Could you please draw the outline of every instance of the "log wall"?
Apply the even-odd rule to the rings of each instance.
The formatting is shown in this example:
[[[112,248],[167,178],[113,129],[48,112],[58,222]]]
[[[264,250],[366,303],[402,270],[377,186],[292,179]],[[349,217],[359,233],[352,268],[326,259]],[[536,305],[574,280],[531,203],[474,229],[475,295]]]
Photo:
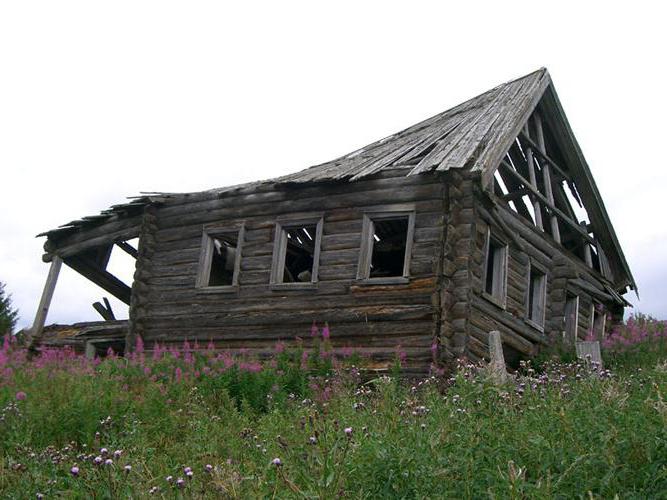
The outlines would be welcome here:
[[[606,311],[612,311],[618,308],[618,304],[606,294],[604,284],[611,285],[601,274],[589,267],[546,234],[507,207],[493,195],[475,187],[475,221],[473,225],[474,243],[470,261],[472,288],[471,310],[468,327],[469,340],[466,353],[473,360],[488,359],[488,331],[500,330],[508,363],[534,355],[549,344],[562,341],[565,322],[565,305],[567,291],[579,297],[578,337],[583,340],[591,326],[590,311],[594,300],[603,305]],[[505,309],[488,299],[484,292],[484,277],[487,229],[508,243],[507,291]],[[543,331],[527,322],[527,300],[530,262],[535,262],[547,271],[546,309]]]
[[[351,347],[363,354],[368,353],[379,367],[394,359],[399,346],[407,354],[411,369],[422,370],[431,363],[430,347],[440,326],[440,295],[438,291],[444,237],[447,188],[442,176],[436,174],[405,177],[405,170],[396,169],[367,180],[350,183],[310,185],[294,188],[269,189],[265,186],[217,195],[212,193],[167,202],[157,207],[144,224],[148,229],[151,245],[142,242],[132,302],[140,307],[131,318],[149,348],[153,342],[211,341],[220,349],[246,349],[260,354],[272,349],[277,340],[289,341],[299,336],[307,343],[312,322],[329,323],[334,346]],[[416,212],[409,284],[377,285],[359,284],[356,280],[364,210],[387,207],[393,204],[413,204]],[[269,286],[276,218],[285,216],[304,217],[324,214],[318,284],[313,290],[272,290]],[[245,223],[238,291],[231,293],[213,293],[195,288],[204,225],[208,223],[236,224]]]

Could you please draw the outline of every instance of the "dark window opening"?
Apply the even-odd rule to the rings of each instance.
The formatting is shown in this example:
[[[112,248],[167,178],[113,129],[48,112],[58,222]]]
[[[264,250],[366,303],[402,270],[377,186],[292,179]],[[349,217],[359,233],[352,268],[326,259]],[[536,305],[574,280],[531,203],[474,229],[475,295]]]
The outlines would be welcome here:
[[[506,260],[506,246],[502,243],[489,235],[486,257],[485,282],[485,292],[496,299],[504,300],[505,290]]]
[[[225,235],[223,236],[211,236],[211,242],[212,246],[210,272],[207,282],[207,286],[230,286],[234,284],[234,276],[237,248],[237,239],[236,235]]]
[[[409,216],[395,218],[371,220],[372,226],[372,254],[369,276],[370,278],[387,277],[400,277],[404,276],[405,268],[405,260],[409,222]]]
[[[531,266],[529,278],[528,303],[528,318],[532,321],[541,326],[544,320],[546,285],[546,277],[545,273],[536,268]]]
[[[311,282],[313,278],[313,270],[315,251],[315,239],[317,231],[317,226],[313,224],[304,226],[286,227],[282,229],[283,233],[282,237],[286,238],[286,250],[283,268],[283,272],[282,283],[294,283]]]

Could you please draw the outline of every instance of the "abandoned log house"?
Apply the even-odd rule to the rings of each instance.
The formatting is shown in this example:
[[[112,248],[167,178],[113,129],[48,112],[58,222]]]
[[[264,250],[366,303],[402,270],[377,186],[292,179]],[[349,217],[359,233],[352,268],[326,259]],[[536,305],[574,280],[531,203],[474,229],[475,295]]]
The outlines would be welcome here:
[[[139,335],[147,346],[195,341],[221,349],[266,352],[279,340],[289,342],[300,336],[307,342],[311,324],[329,322],[333,345],[367,354],[377,368],[389,364],[400,346],[412,371],[426,371],[435,357],[444,364],[462,356],[475,361],[488,357],[488,332],[500,330],[507,364],[533,355],[551,342],[603,335],[624,313],[624,292],[637,288],[587,163],[572,132],[546,68],[504,84],[407,129],[334,160],[276,179],[193,193],[152,193],[46,232],[44,261],[52,264],[32,333],[37,344],[62,262],[130,306],[124,344],[130,349]],[[137,258],[133,283],[123,283],[105,268],[114,245]],[[96,304],[105,319],[114,319],[106,307]],[[138,238],[136,248],[127,242]]]

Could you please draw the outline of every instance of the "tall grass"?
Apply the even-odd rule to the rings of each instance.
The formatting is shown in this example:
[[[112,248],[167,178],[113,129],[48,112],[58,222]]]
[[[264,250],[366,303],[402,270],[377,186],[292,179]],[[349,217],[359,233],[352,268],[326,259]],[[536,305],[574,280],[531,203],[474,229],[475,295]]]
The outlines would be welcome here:
[[[413,383],[386,376],[363,382],[357,367],[361,361],[349,352],[336,354],[325,337],[312,349],[287,350],[278,343],[273,358],[260,362],[244,355],[221,355],[206,347],[186,344],[180,349],[144,351],[140,344],[132,357],[89,361],[66,351],[48,351],[29,363],[23,350],[7,342],[0,353],[0,496],[14,498],[56,497],[95,498],[144,497],[261,498],[428,498],[575,498],[580,497],[667,498],[667,350],[664,343],[620,350],[609,344],[605,348],[605,369],[578,363],[545,362],[539,372],[527,362],[507,386],[493,385],[483,369],[462,361],[453,377],[433,376]],[[647,318],[647,328],[665,328]]]

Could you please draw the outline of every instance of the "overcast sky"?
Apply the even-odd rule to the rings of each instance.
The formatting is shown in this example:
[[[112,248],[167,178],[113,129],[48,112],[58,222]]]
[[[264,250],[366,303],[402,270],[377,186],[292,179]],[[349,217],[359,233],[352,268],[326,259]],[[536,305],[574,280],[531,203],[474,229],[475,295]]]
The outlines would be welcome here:
[[[34,235],[79,217],[93,214],[142,191],[192,191],[272,177],[326,161],[402,129],[503,82],[547,66],[594,176],[640,289],[641,302],[629,295],[637,310],[667,318],[667,227],[663,214],[667,173],[664,154],[667,75],[664,62],[667,39],[658,2],[633,2],[624,7],[605,1],[603,9],[584,2],[354,2],[210,2],[128,1],[100,2],[1,2],[0,13],[0,275],[20,312],[20,327],[31,324],[49,266],[41,261],[43,240]],[[47,323],[99,319],[90,304],[108,294],[67,268],[63,268]],[[114,269],[127,269],[127,265],[114,259]]]

